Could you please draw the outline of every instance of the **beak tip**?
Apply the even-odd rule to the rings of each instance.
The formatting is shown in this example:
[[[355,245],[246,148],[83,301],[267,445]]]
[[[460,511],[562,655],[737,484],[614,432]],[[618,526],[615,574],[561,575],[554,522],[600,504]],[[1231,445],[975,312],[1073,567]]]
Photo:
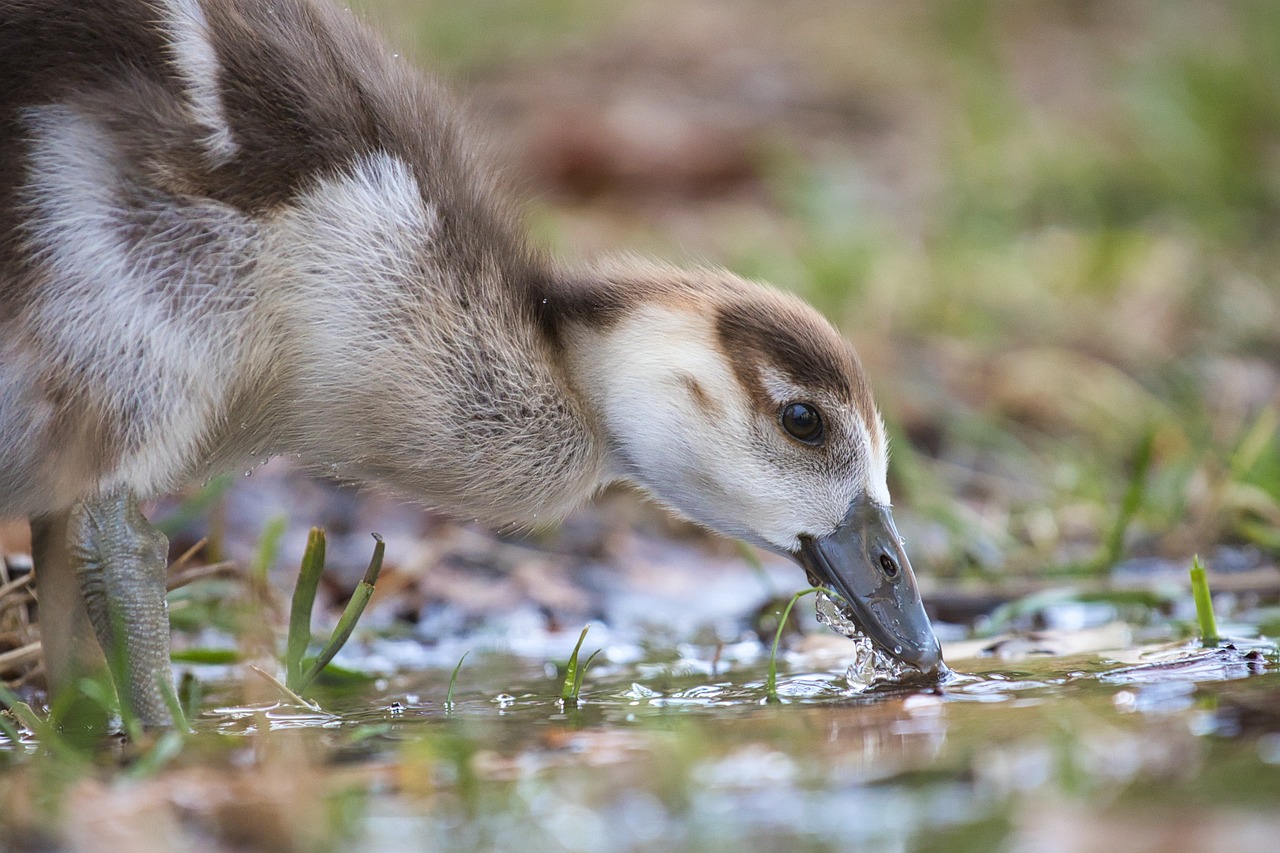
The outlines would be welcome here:
[[[932,642],[922,647],[919,653],[910,663],[926,674],[932,674],[940,672],[944,666],[940,645],[937,640],[933,638]]]

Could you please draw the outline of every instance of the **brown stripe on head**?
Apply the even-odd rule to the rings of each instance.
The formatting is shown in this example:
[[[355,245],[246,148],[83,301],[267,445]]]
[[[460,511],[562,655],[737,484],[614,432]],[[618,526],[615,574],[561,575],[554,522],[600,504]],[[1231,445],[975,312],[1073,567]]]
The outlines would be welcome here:
[[[867,378],[852,348],[817,312],[797,299],[764,288],[745,285],[730,290],[717,306],[715,325],[720,345],[739,382],[763,408],[777,403],[763,386],[763,369],[768,368],[779,372],[794,384],[822,397],[854,406],[870,422],[875,408]]]
[[[679,377],[680,383],[687,391],[700,410],[706,413],[710,418],[722,418],[727,415],[718,401],[711,395],[704,388],[692,375],[685,374]]]
[[[879,432],[876,410],[868,381],[852,348],[818,312],[796,297],[745,280],[723,270],[711,268],[686,270],[625,255],[567,274],[539,279],[528,289],[538,321],[553,341],[558,341],[564,325],[579,325],[603,331],[645,306],[659,306],[708,318],[715,337],[712,342],[724,357],[740,385],[760,410],[771,410],[778,402],[764,385],[768,371],[813,395],[816,402],[829,402],[855,408],[871,436]]]
[[[565,325],[578,325],[604,331],[646,305],[684,306],[696,311],[722,285],[718,278],[706,277],[663,264],[632,256],[619,256],[601,260],[574,270],[562,270],[555,274],[532,277],[526,282],[528,297],[540,325],[552,340],[558,341]]]

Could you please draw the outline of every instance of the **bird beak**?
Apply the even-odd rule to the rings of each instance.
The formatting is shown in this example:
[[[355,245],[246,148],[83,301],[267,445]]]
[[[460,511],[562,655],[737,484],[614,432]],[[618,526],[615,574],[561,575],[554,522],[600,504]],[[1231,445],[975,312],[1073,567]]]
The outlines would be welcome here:
[[[793,555],[804,567],[815,585],[834,589],[846,603],[842,608],[871,640],[886,653],[927,673],[937,672],[942,665],[941,647],[923,606],[913,573],[889,509],[864,498],[855,501],[844,519],[832,533],[819,538],[801,537],[799,550]]]

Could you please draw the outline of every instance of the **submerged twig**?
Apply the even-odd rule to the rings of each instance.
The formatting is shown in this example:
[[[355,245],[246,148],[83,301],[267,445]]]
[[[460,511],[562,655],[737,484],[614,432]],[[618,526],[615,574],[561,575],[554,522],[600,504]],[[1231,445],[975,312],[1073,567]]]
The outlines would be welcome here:
[[[306,699],[293,690],[275,676],[255,664],[250,664],[249,668],[258,674],[274,686],[288,698],[290,702],[317,712],[321,710],[317,704]]]

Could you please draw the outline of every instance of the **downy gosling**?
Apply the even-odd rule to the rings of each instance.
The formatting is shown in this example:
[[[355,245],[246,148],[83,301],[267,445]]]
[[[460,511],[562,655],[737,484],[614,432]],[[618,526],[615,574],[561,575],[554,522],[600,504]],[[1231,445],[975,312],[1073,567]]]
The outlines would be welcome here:
[[[927,672],[941,669],[941,654],[890,512],[885,431],[854,350],[814,311],[797,299],[712,268],[686,271],[628,259],[583,270],[559,265],[528,244],[494,171],[442,89],[388,50],[347,12],[314,0],[6,0],[0,3],[0,449],[0,516],[30,518],[48,675],[56,691],[102,660],[101,648],[121,650],[112,671],[121,698],[148,725],[168,725],[169,629],[165,603],[166,539],[139,511],[139,501],[271,454],[290,454],[346,481],[378,483],[458,517],[500,526],[530,526],[558,518],[609,483],[628,480],[668,508],[715,530],[798,560],[813,581],[839,593],[849,614],[884,652]]]

